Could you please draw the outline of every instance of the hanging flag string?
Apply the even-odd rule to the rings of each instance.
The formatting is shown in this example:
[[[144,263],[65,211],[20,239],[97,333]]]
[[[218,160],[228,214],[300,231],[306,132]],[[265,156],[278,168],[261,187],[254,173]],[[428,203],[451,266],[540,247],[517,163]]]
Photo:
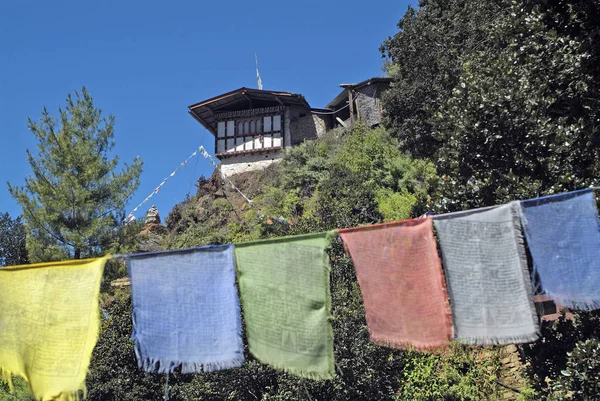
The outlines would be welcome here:
[[[153,196],[159,192],[161,187],[172,177],[176,174],[179,169],[186,166],[189,160],[197,155],[198,151],[202,152],[203,151],[205,152],[203,147],[201,145],[198,150],[194,151],[188,158],[181,163],[179,165],[176,169],[159,184],[146,198],[127,215],[126,222],[129,222],[135,219],[134,214],[140,207],[150,200]]]
[[[477,208],[478,209],[471,209],[458,212],[451,212],[438,215],[431,215],[429,212],[416,219],[407,219],[407,220],[391,222],[375,224],[371,227],[381,227],[402,224],[407,224],[412,221],[428,217],[433,220],[437,220],[444,217],[460,215],[460,213],[475,213],[489,210],[493,208],[501,207],[503,205],[496,205],[496,206]],[[546,201],[550,198],[564,198],[568,199],[576,194],[586,193],[587,192],[600,190],[600,187],[594,186],[590,186],[590,187],[578,190],[525,200],[520,202]],[[196,247],[194,248],[178,249],[165,251],[137,253],[131,254],[113,254],[111,258],[120,259],[127,259],[131,257],[139,257],[157,254],[185,252],[201,249],[201,247]],[[259,212],[256,214],[263,217],[267,217],[283,224],[289,224],[282,218],[275,218],[271,216],[267,216]],[[351,230],[351,228],[345,228],[344,230]]]
[[[189,161],[199,153],[205,158],[209,160],[215,169],[219,169],[221,178],[231,186],[250,206],[255,208],[253,200],[249,198],[234,184],[232,180],[223,173],[220,168],[220,164],[218,160],[206,151],[206,150],[203,146],[199,146],[198,150],[195,151],[185,160],[168,176],[138,205],[128,214],[125,220],[128,223],[135,220],[134,213],[137,211],[156,194],[160,191],[161,187],[172,177],[176,174],[179,169],[186,166]],[[265,218],[276,221],[282,224],[289,224],[283,217],[279,218],[265,215],[258,211],[257,216],[261,218]]]

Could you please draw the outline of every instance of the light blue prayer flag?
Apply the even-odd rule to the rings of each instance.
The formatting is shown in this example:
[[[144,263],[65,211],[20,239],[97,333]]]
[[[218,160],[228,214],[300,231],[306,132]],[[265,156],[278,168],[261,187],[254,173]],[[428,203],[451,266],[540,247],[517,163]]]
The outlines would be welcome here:
[[[182,365],[182,373],[206,372],[242,366],[244,361],[240,307],[235,281],[233,245],[223,245],[184,250],[148,253],[129,257],[128,268],[132,288],[133,318],[134,327],[132,337],[135,341],[135,350],[139,366],[149,372],[172,372],[177,366]]]
[[[600,227],[594,194],[589,189],[528,200],[521,202],[521,214],[522,224],[534,264],[534,272],[538,275],[542,291],[562,305],[570,308],[586,310],[600,308]]]

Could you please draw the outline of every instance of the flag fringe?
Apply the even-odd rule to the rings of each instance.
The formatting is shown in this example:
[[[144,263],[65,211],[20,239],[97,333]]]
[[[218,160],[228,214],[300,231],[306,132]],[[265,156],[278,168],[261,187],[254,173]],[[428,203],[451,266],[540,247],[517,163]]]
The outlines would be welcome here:
[[[204,361],[188,362],[149,358],[139,360],[138,366],[145,371],[151,373],[172,373],[177,367],[181,366],[181,373],[185,374],[192,373],[204,373],[227,369],[242,367],[244,360],[244,356],[241,354],[230,358],[222,360]]]
[[[369,339],[375,344],[381,346],[410,351],[427,351],[431,353],[436,353],[435,350],[442,351],[448,348],[450,342],[450,338],[448,338],[444,341],[427,342],[407,340],[400,340],[385,336],[379,336],[371,334]]]
[[[455,341],[462,344],[469,345],[479,345],[483,346],[488,345],[505,345],[525,343],[535,342],[539,337],[539,333],[537,332],[517,335],[486,337],[485,338],[479,337],[466,337],[456,338]],[[537,319],[536,322],[537,325]]]
[[[88,393],[84,382],[81,386],[77,391],[63,392],[58,395],[53,397],[54,400],[59,401],[80,401],[81,399],[79,394],[80,390],[83,394],[84,399]],[[14,385],[12,380],[12,376],[16,374],[7,369],[0,367],[0,376],[2,380],[8,385],[10,394],[14,392]],[[27,380],[27,378],[22,375],[17,375],[24,379],[28,384],[29,390],[32,395],[34,395],[33,388],[32,390],[31,385]]]
[[[556,303],[563,307],[575,310],[580,310],[589,311],[597,309],[600,309],[600,299],[580,299],[576,300],[564,297],[560,295],[548,291],[544,289],[542,284],[542,289],[544,290],[544,294],[548,296]]]
[[[0,367],[0,375],[2,379],[8,386],[11,393],[13,392],[14,388],[12,380],[12,374],[9,370]]]
[[[292,374],[300,377],[318,381],[329,380],[333,379],[335,375],[334,370],[330,370],[326,372],[307,371],[286,366],[278,364],[274,364],[264,360],[260,358],[253,354],[254,357],[260,362],[271,367],[276,370],[281,371],[288,374]],[[333,360],[331,365],[333,368]]]

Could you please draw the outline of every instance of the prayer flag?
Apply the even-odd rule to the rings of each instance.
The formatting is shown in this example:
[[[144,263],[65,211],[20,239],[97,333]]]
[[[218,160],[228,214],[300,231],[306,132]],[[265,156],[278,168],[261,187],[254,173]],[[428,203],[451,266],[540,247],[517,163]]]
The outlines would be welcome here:
[[[329,243],[328,233],[319,233],[258,241],[236,245],[235,251],[239,278],[240,291],[247,331],[249,350],[260,361],[274,367],[303,377],[315,379],[331,379],[334,375],[333,342],[333,332],[329,321],[331,304],[330,297],[329,276],[330,270],[325,250]]]
[[[383,224],[340,230],[340,234],[355,266],[357,277],[363,296],[367,321],[372,341],[377,344],[404,349],[414,347],[421,349],[440,347],[446,345],[452,333],[450,313],[443,274],[430,219],[415,219],[402,222]]]
[[[58,399],[75,400],[79,390],[85,391],[85,379],[90,362],[92,351],[97,341],[99,328],[99,313],[98,298],[101,276],[107,257],[101,258],[5,267],[0,269],[0,369],[8,379],[11,374],[20,375],[27,380],[36,399],[41,400]]]
[[[571,308],[588,310],[600,308],[600,224],[594,194],[589,190],[583,190],[576,193],[560,194],[521,202],[522,223],[533,261],[535,274],[537,273],[542,290],[561,305]]]
[[[469,211],[434,219],[434,224],[439,236],[452,310],[455,336],[460,342],[472,344],[501,344],[531,342],[537,339],[539,330],[536,311],[533,303],[531,282],[515,202],[485,211]]]
[[[182,365],[182,373],[206,372],[242,366],[244,362],[240,308],[235,281],[233,245],[222,245],[175,251],[156,252],[129,256],[128,269],[132,288],[133,318],[134,327],[132,336],[135,340],[135,350],[139,366],[149,372],[157,371],[161,373],[172,372],[177,366]]]

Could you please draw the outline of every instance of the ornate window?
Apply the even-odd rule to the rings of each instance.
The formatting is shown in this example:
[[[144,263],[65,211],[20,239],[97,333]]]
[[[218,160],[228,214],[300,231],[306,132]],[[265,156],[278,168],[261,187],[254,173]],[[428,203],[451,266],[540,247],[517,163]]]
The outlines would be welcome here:
[[[216,154],[222,154],[271,150],[276,150],[281,148],[283,144],[282,139],[282,115],[278,113],[259,113],[264,109],[257,109],[253,116],[252,110],[246,110],[238,112],[222,113],[218,116],[216,146]],[[272,111],[281,112],[279,108],[271,108]],[[235,116],[238,113],[244,115]]]

